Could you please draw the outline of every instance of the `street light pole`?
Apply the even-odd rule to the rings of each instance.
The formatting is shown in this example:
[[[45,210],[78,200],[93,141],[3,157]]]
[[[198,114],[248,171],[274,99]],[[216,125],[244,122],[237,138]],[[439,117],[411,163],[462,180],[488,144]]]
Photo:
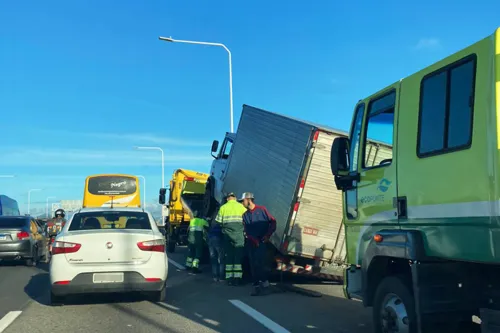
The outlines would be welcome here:
[[[143,208],[146,209],[146,181],[145,177],[141,175],[137,175],[137,177],[142,178],[143,184],[143,193],[144,191],[143,200]]]
[[[37,191],[41,191],[43,189],[30,189],[28,192],[28,215],[30,214],[31,196],[31,192]]]
[[[161,161],[162,169],[162,178],[161,176],[162,182],[161,187],[163,188],[165,187],[164,174],[164,152],[162,148],[158,147],[134,147],[135,149],[140,150],[159,150],[161,153],[161,157],[162,157]]]
[[[46,218],[49,218],[49,199],[53,199],[57,197],[53,196],[48,196],[46,199]]]
[[[162,168],[161,175],[162,176],[161,179],[162,185],[161,183],[161,188],[164,188],[165,186],[164,173],[164,152],[162,148],[158,147],[152,147],[136,146],[135,149],[140,150],[159,150],[161,153],[161,164]],[[161,213],[162,219],[161,225],[164,225],[165,221],[164,210],[162,205]]]
[[[232,55],[230,51],[227,46],[221,43],[207,42],[196,41],[184,40],[173,39],[172,37],[161,37],[160,35],[159,40],[170,42],[183,43],[190,44],[203,45],[212,46],[216,46],[224,48],[228,52],[229,68],[229,83],[230,105],[230,132],[234,134],[233,106],[233,98],[232,75]]]

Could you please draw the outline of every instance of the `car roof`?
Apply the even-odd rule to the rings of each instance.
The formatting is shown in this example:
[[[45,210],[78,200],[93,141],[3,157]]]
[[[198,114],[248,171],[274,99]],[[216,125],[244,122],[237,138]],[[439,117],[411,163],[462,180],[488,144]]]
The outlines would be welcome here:
[[[83,208],[77,211],[76,213],[95,212],[114,212],[112,211],[119,212],[146,212],[143,208],[129,207],[117,207],[113,208],[105,207],[93,207],[89,208]]]

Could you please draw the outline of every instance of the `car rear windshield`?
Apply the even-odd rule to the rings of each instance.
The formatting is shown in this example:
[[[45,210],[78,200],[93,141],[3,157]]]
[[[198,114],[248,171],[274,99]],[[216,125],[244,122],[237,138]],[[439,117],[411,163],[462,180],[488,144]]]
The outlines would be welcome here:
[[[109,211],[104,212],[100,211],[101,212],[92,212],[76,213],[73,218],[69,227],[69,231],[87,230],[114,229],[150,230],[152,229],[148,214],[143,212]]]
[[[22,217],[4,217],[0,218],[0,228],[22,228],[26,226],[27,224],[27,219]]]

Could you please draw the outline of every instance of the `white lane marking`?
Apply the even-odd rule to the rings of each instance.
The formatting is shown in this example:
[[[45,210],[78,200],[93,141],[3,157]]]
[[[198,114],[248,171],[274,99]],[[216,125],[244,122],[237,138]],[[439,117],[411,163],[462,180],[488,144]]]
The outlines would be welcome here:
[[[181,270],[185,270],[185,267],[182,265],[169,258],[168,257],[168,262],[175,266],[177,268]]]
[[[18,316],[21,315],[22,311],[11,311],[5,315],[0,321],[0,332],[2,332],[10,325],[11,325]]]
[[[259,312],[246,304],[239,300],[229,300],[229,302],[254,319],[260,323],[271,331],[275,333],[291,333],[281,326]]]

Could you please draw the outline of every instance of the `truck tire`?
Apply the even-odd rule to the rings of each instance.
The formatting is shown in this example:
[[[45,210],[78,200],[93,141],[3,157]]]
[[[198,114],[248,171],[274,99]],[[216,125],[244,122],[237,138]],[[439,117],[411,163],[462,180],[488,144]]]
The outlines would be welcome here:
[[[373,312],[374,332],[379,333],[417,333],[417,321],[414,297],[412,293],[404,281],[404,277],[400,276],[390,276],[383,279],[377,288],[374,299],[373,306]]]
[[[213,213],[215,208],[215,200],[213,195],[214,187],[213,181],[209,178],[207,181],[205,189],[205,194],[203,198],[203,208],[204,216],[212,216]]]
[[[176,245],[176,241],[172,236],[170,232],[166,235],[167,251],[170,253],[174,253],[175,251]]]

